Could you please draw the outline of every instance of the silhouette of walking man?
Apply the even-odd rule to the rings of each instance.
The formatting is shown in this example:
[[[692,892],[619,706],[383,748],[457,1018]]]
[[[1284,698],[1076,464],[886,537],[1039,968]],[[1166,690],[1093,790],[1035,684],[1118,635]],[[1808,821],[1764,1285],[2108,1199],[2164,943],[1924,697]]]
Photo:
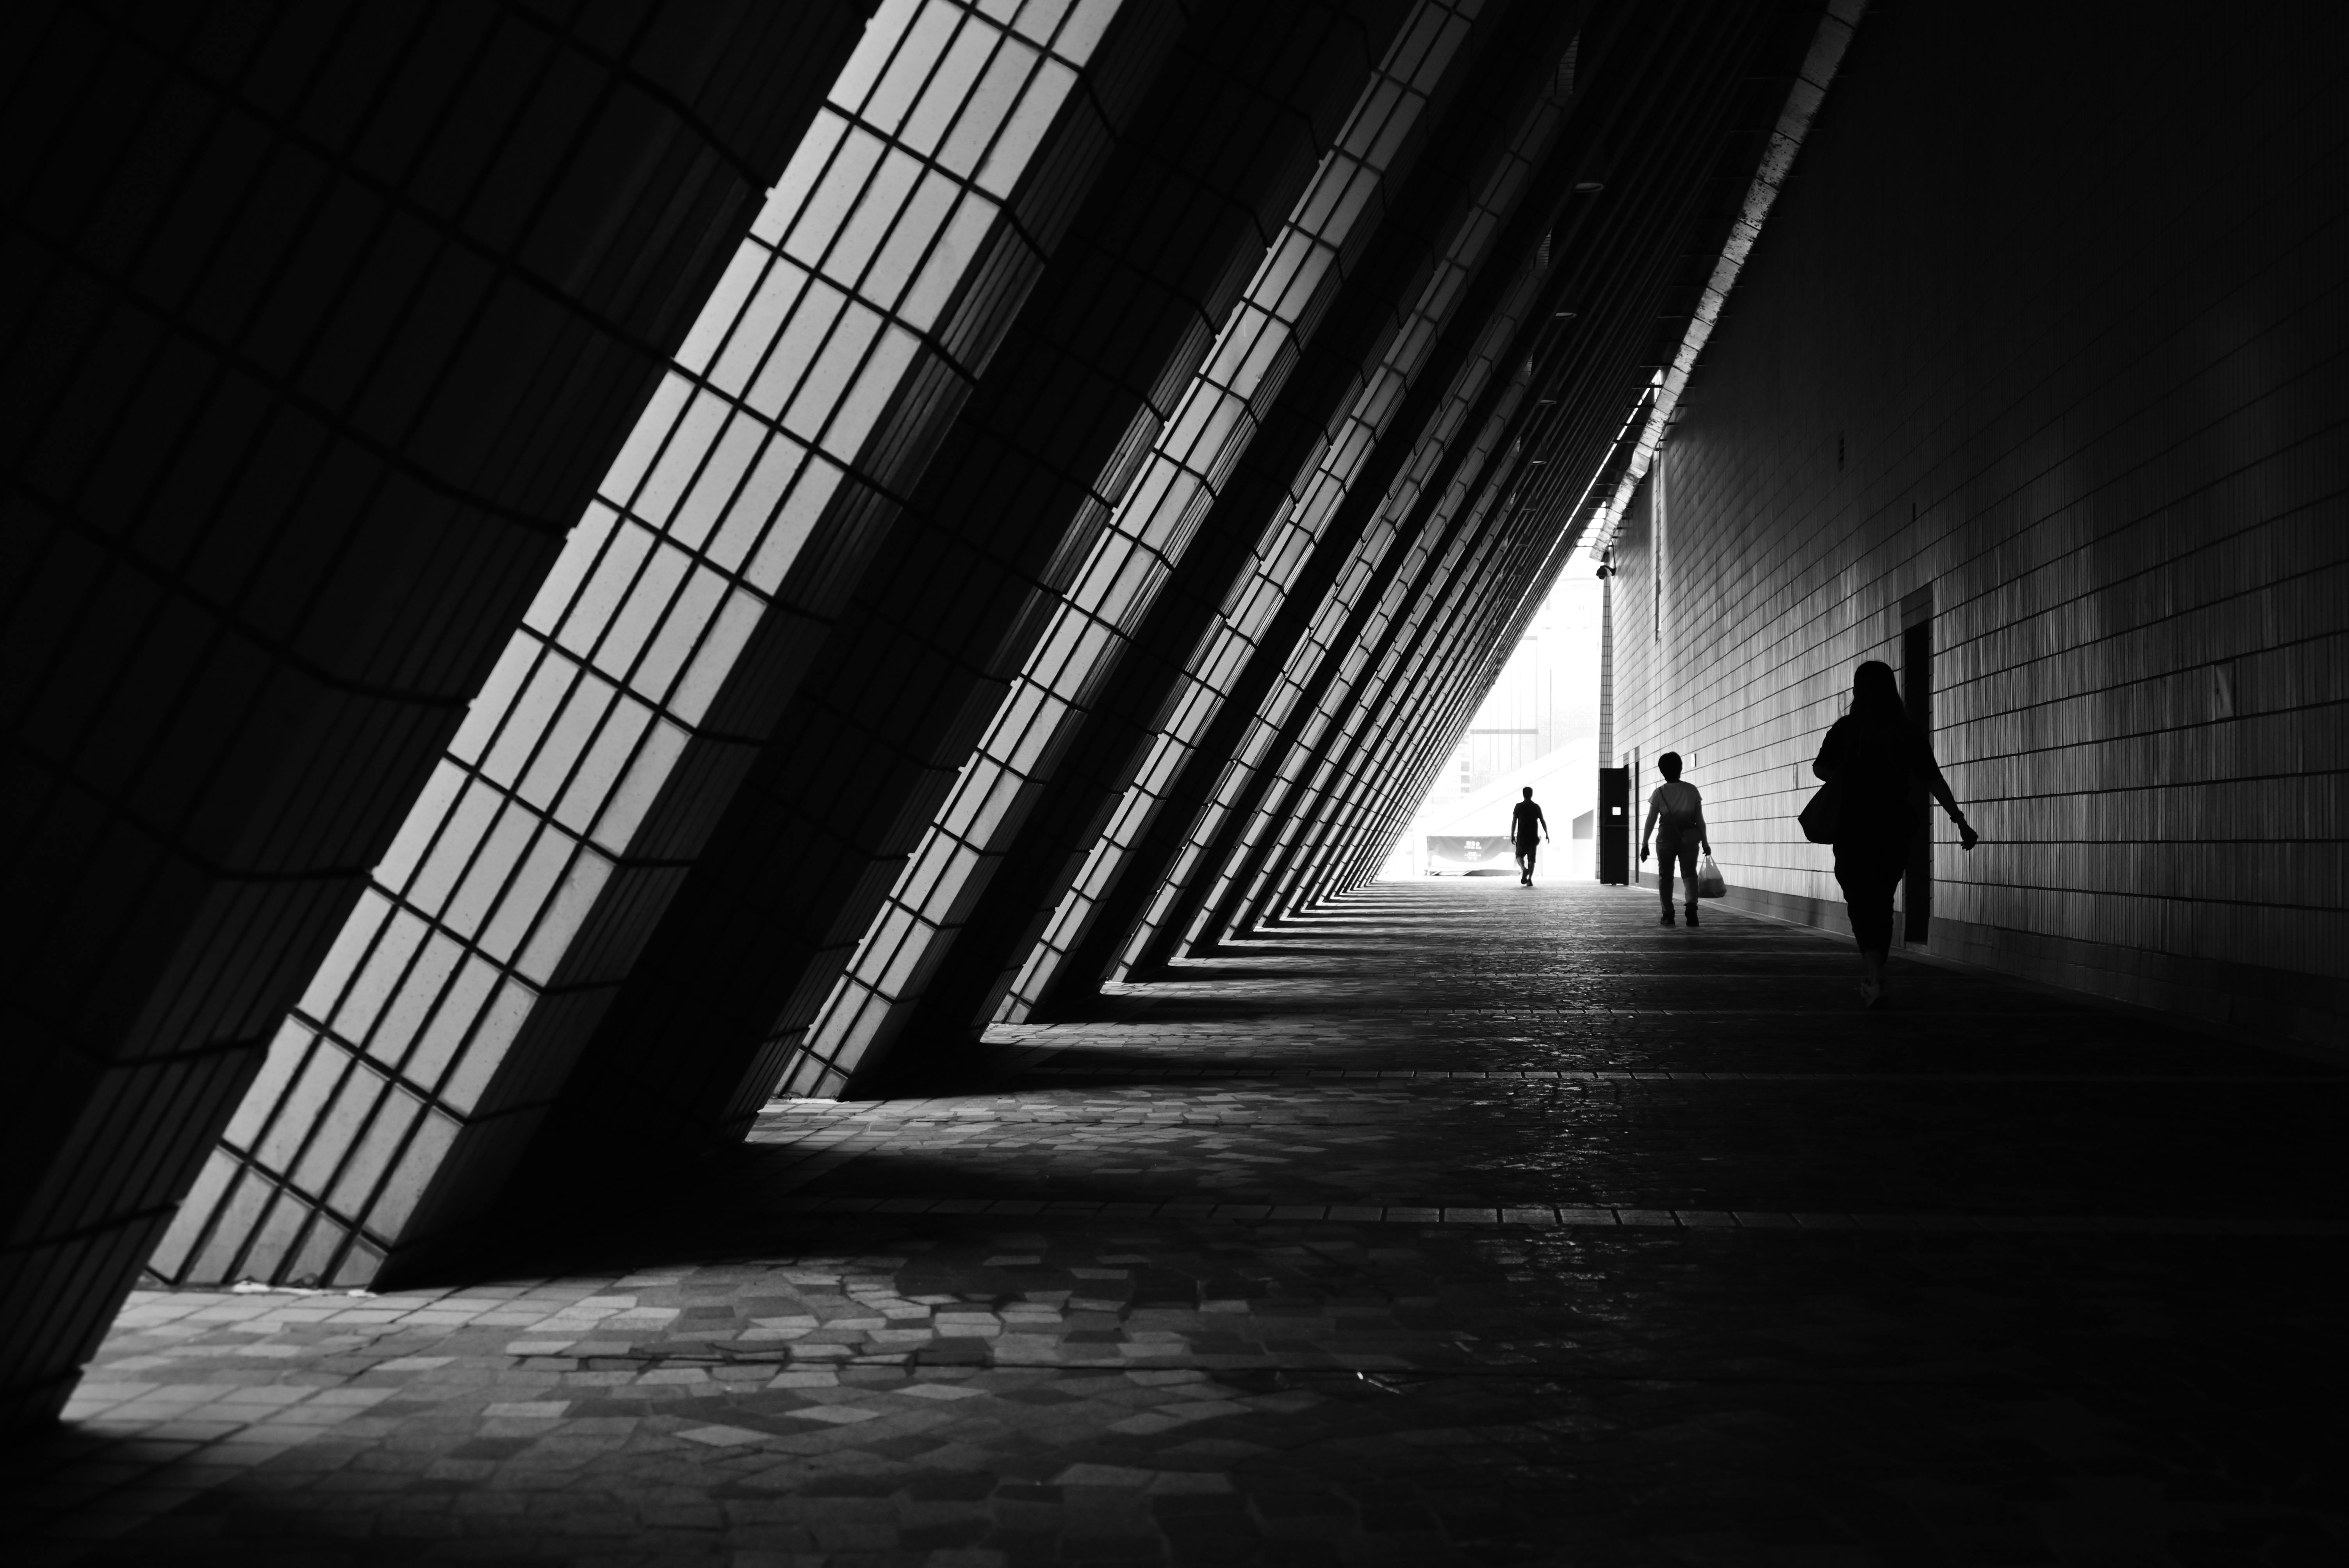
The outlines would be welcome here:
[[[1521,871],[1521,885],[1530,885],[1535,867],[1539,841],[1549,837],[1543,810],[1534,800],[1532,789],[1527,786],[1523,791],[1523,798],[1513,809],[1511,834],[1514,841],[1516,856]]]
[[[1816,776],[1837,786],[1833,845],[1836,878],[1844,892],[1863,974],[1860,990],[1864,1004],[1871,1008],[1882,1003],[1892,922],[1891,893],[1906,872],[1912,841],[1921,824],[1910,796],[1911,780],[1924,783],[1958,828],[1962,847],[1971,851],[1979,838],[1959,809],[1925,737],[1909,719],[1891,667],[1881,661],[1868,661],[1856,669],[1851,708],[1828,730],[1814,765]]]
[[[1682,781],[1682,759],[1677,752],[1664,752],[1656,762],[1666,781],[1652,793],[1642,834],[1640,859],[1648,859],[1650,834],[1654,833],[1659,854],[1658,883],[1661,898],[1661,925],[1674,925],[1672,892],[1674,861],[1680,863],[1686,899],[1686,923],[1692,928],[1699,925],[1696,858],[1700,849],[1710,854],[1708,830],[1702,815],[1702,796],[1694,786]]]

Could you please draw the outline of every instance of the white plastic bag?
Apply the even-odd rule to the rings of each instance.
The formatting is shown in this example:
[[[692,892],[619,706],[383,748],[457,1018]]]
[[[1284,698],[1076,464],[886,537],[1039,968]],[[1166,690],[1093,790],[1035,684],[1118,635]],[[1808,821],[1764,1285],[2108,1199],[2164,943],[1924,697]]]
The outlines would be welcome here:
[[[1718,899],[1725,896],[1726,889],[1725,880],[1717,866],[1713,857],[1708,853],[1703,856],[1698,871],[1696,885],[1696,897],[1702,899]]]

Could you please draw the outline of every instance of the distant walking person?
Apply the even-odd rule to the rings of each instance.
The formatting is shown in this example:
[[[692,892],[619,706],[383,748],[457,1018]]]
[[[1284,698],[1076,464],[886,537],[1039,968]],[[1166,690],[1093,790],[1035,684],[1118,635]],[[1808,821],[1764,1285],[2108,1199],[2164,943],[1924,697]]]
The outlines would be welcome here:
[[[1640,860],[1648,859],[1650,835],[1655,835],[1659,855],[1659,886],[1662,906],[1661,924],[1674,925],[1672,889],[1675,860],[1681,867],[1686,899],[1686,923],[1692,927],[1700,925],[1696,860],[1700,846],[1705,854],[1711,853],[1700,792],[1693,785],[1682,781],[1682,759],[1677,752],[1664,752],[1656,762],[1666,781],[1652,793],[1641,841]]]
[[[1516,859],[1521,871],[1521,885],[1531,885],[1539,841],[1548,837],[1545,815],[1533,798],[1534,790],[1528,786],[1523,789],[1523,799],[1514,807],[1511,830]]]
[[[1923,735],[1907,717],[1892,669],[1881,661],[1868,661],[1856,670],[1850,710],[1829,729],[1813,767],[1816,776],[1836,787],[1833,844],[1836,877],[1845,894],[1863,973],[1860,989],[1865,1005],[1875,1007],[1884,999],[1886,965],[1892,925],[1892,892],[1907,868],[1912,844],[1922,821],[1911,800],[1911,781],[1924,784],[1957,826],[1963,849],[1971,851],[1979,838],[1961,813]]]

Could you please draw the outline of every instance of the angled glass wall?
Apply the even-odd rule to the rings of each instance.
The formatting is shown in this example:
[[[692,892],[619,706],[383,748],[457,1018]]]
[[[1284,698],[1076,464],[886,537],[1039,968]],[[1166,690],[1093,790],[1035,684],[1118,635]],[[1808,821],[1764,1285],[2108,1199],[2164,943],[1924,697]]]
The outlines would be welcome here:
[[[1397,638],[1409,638],[1442,597],[1476,531],[1460,526],[1464,508],[1481,515],[1489,508],[1471,505],[1529,385],[1521,375],[1474,437],[1455,477],[1392,562],[1381,560],[1397,548],[1392,513],[1363,543],[1360,578],[1366,583],[1382,563],[1390,568],[1375,599],[1351,628],[1325,612],[1284,668],[1281,682],[1252,726],[1261,755],[1285,723],[1298,732],[1274,757],[1274,777],[1237,838],[1233,852],[1214,873],[1202,902],[1210,924],[1184,933],[1192,937],[1213,931],[1213,919],[1240,890],[1233,885],[1268,841],[1302,827],[1296,803],[1328,787],[1327,748],[1346,741],[1374,711],[1392,664],[1379,656]],[[1496,332],[1455,389],[1417,468],[1433,469],[1462,439],[1475,396],[1506,368],[1495,360],[1508,339]],[[1229,767],[1207,809],[1195,824],[1176,871],[1177,881],[1203,874],[1198,865],[1246,779]],[[1513,328],[1522,323],[1530,276],[1501,322]],[[1154,923],[1167,903],[1164,894],[1154,905]]]
[[[1226,905],[1223,919],[1247,925],[1374,875],[1392,835],[1429,787],[1427,780],[1451,757],[1565,556],[1556,544],[1559,518],[1572,511],[1528,481],[1516,495],[1495,498],[1490,517],[1464,565],[1426,595],[1428,613],[1418,620],[1418,646],[1397,665],[1374,724],[1365,725],[1321,767],[1303,804],[1280,829],[1279,852],[1267,857],[1245,903]]]
[[[1391,743],[1399,725],[1426,730],[1418,698],[1427,670],[1458,655],[1463,586],[1499,581],[1527,541],[1564,515],[1541,481],[1565,469],[1540,451],[1555,451],[1554,399],[1543,397],[1512,418],[1496,407],[1464,472],[1481,475],[1478,497],[1449,537],[1427,537],[1387,588],[1384,598],[1317,698],[1314,713],[1279,758],[1278,786],[1267,792],[1217,875],[1217,888],[1192,929],[1194,940],[1212,941],[1262,919],[1299,880],[1352,852],[1336,841],[1356,839],[1364,810],[1385,816]],[[1538,423],[1553,426],[1548,438],[1536,433]]]
[[[1527,315],[1544,271],[1537,262],[1522,274],[1481,332],[1475,352],[1458,374],[1405,471],[1371,524],[1351,546],[1333,588],[1283,664],[1280,677],[1250,720],[1239,748],[1224,762],[1205,808],[1194,820],[1164,887],[1157,892],[1127,949],[1130,955],[1157,932],[1177,891],[1203,874],[1202,861],[1225,827],[1229,810],[1293,725],[1328,661],[1380,624],[1359,615],[1362,594],[1406,579],[1398,574],[1443,535],[1483,466],[1475,458],[1489,445],[1526,389],[1525,369],[1503,364]],[[1561,117],[1561,105],[1551,101],[1534,114],[1482,193],[1469,232],[1489,238],[1510,211],[1537,160],[1547,151]],[[1471,460],[1442,498],[1425,495],[1448,453],[1465,438],[1471,438]],[[1473,408],[1497,376],[1515,382],[1482,433],[1467,429]],[[1458,288],[1475,255],[1454,253],[1440,277],[1447,292]],[[1433,342],[1434,325],[1422,301],[1426,339]],[[1391,560],[1400,544],[1407,546],[1405,554]]]
[[[429,1228],[430,1194],[464,1187],[478,1202],[492,1192],[647,934],[713,810],[688,811],[661,843],[642,841],[649,812],[673,784],[688,747],[710,727],[710,707],[761,622],[828,592],[826,551],[854,522],[859,495],[896,492],[925,457],[914,383],[950,382],[989,350],[1008,312],[950,309],[995,253],[1005,205],[1072,91],[1120,0],[889,0],[881,8],[444,758],[293,1015],[151,1266],[169,1278],[367,1281],[405,1235]]]
[[[1344,275],[1345,257],[1382,217],[1382,180],[1479,11],[1477,0],[1421,0],[1368,87],[1109,525],[1099,537],[1013,688],[996,711],[977,749],[781,1079],[784,1093],[838,1094],[858,1067],[920,1001],[924,985],[1026,819],[1027,811],[1097,686],[1118,658],[1255,433],[1317,312]]]
[[[1012,995],[1024,1001],[1039,995],[1118,869],[1118,862],[1161,809],[1166,788],[1193,758],[1194,748],[1313,553],[1360,468],[1381,439],[1407,435],[1388,429],[1394,410],[1432,353],[1459,296],[1524,188],[1526,174],[1556,133],[1562,114],[1557,98],[1542,100],[1521,127],[1396,335],[1288,507],[1259,541],[1249,571],[1189,659],[1168,719],[1048,929],[1045,940],[1027,959]],[[1408,514],[1420,491],[1412,475],[1424,475],[1441,458],[1441,449],[1415,458],[1380,510],[1376,551],[1392,540],[1395,520]],[[1360,589],[1360,565],[1333,596],[1324,614],[1344,615],[1349,588]],[[1268,734],[1258,728],[1233,759],[1242,769],[1254,763]],[[1514,302],[1519,310],[1532,279],[1521,281]],[[1485,342],[1506,343],[1508,328],[1503,325]]]

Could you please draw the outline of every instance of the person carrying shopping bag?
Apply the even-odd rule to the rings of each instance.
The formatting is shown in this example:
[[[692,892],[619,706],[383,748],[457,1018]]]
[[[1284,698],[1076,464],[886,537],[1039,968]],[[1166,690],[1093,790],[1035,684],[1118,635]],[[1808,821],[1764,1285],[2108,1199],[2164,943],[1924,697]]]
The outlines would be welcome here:
[[[1659,852],[1658,882],[1661,902],[1661,925],[1673,926],[1673,865],[1678,861],[1685,894],[1686,924],[1698,927],[1699,882],[1696,861],[1700,847],[1708,857],[1711,852],[1701,794],[1693,785],[1682,781],[1682,760],[1677,752],[1665,752],[1656,761],[1665,781],[1651,795],[1641,841],[1640,858],[1644,862],[1650,854],[1650,838],[1653,834]]]

